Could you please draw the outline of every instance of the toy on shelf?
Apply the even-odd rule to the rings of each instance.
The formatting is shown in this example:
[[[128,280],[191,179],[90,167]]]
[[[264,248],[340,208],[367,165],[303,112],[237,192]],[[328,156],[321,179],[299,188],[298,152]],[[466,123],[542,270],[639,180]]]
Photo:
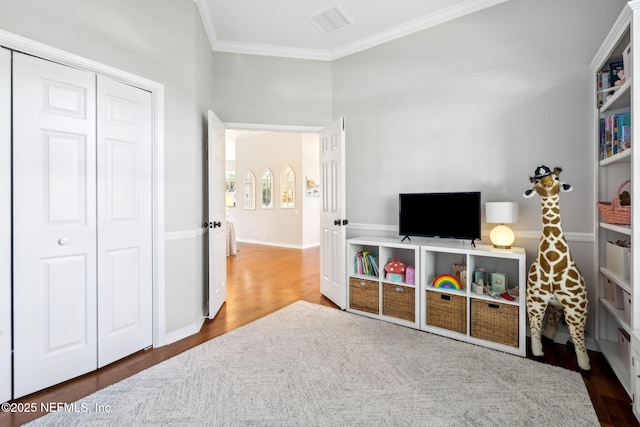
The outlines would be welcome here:
[[[433,282],[433,287],[443,289],[461,290],[463,289],[460,283],[455,276],[447,274],[443,274],[436,277]]]

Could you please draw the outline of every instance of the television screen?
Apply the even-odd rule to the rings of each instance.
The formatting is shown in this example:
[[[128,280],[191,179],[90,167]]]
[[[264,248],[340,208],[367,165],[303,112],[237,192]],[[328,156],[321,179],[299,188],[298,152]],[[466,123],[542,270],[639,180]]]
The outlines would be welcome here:
[[[449,193],[405,193],[399,195],[399,235],[406,236],[421,236],[460,239],[479,240],[481,236],[481,201],[480,192],[451,192]]]

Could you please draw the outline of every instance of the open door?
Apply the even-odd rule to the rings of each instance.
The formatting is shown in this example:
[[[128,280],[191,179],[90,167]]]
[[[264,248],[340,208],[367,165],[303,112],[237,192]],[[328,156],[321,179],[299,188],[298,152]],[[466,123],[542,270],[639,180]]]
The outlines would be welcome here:
[[[344,119],[340,118],[320,132],[320,157],[322,202],[321,221],[320,292],[342,309],[346,309],[346,275],[345,266],[346,226],[348,222],[345,216],[345,162],[345,136]]]
[[[225,198],[225,126],[212,111],[208,111],[208,208],[209,218],[208,253],[209,309],[208,318],[213,319],[226,300],[226,221]]]

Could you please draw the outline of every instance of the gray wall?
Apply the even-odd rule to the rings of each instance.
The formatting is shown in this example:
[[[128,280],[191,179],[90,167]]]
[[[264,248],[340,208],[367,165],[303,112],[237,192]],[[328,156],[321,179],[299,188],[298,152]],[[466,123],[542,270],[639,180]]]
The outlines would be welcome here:
[[[367,226],[389,230],[397,225],[397,194],[401,192],[459,191],[481,191],[483,201],[517,201],[520,206],[520,222],[513,225],[517,238],[515,245],[525,247],[529,265],[537,254],[540,225],[540,204],[538,198],[524,199],[521,194],[530,187],[528,178],[539,164],[563,167],[562,179],[574,186],[574,191],[561,196],[562,220],[574,257],[585,277],[591,297],[596,295],[593,266],[594,194],[593,82],[588,65],[626,2],[597,0],[513,0],[333,62],[333,116],[345,116],[347,141],[346,148],[347,218],[360,226],[350,234],[364,233]],[[596,300],[592,298],[587,334],[594,335]]]
[[[215,111],[223,122],[257,124],[310,126],[324,126],[331,122],[331,63],[327,62],[226,53],[214,53],[214,77]]]
[[[363,52],[333,62],[333,115],[346,117],[348,216],[351,222],[373,224],[397,224],[397,196],[399,192],[480,190],[484,201],[520,201],[521,220],[516,229],[539,230],[539,203],[523,199],[522,194],[529,186],[528,177],[537,165],[562,166],[564,180],[574,185],[575,191],[562,198],[563,222],[568,231],[592,233],[592,217],[583,213],[593,209],[592,78],[588,65],[625,1],[567,0],[513,0]],[[370,200],[375,200],[376,209],[369,209]],[[370,183],[365,189],[358,184],[364,181]]]
[[[30,0],[2,0],[1,29],[164,84],[165,88],[165,224],[168,234],[190,232],[195,235],[195,227],[203,222],[203,202],[205,198],[203,167],[206,110],[212,108],[212,55],[196,4],[189,0],[56,0],[52,1]],[[166,246],[166,329],[167,333],[189,327],[201,319],[204,302],[204,248],[202,235],[184,239],[168,240]]]

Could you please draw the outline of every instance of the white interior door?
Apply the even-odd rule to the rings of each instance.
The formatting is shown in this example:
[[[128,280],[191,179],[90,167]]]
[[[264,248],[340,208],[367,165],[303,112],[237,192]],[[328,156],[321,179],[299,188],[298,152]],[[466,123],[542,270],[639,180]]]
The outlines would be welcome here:
[[[13,167],[14,335],[14,397],[20,397],[95,369],[97,356],[96,335],[96,231],[95,74],[17,53],[13,53]]]
[[[341,118],[320,132],[321,191],[322,197],[321,220],[320,289],[323,294],[342,309],[346,309],[346,284],[345,257],[346,235],[345,182],[344,178],[345,170],[345,138],[344,119]]]
[[[208,249],[209,311],[208,318],[213,319],[226,300],[226,225],[225,190],[225,128],[223,124],[213,112],[209,110],[208,115],[208,204],[209,220]]]
[[[149,92],[97,75],[97,155],[98,245],[97,254],[98,276],[98,368],[152,345],[152,196],[151,96]]]
[[[11,56],[10,51],[0,47],[0,403],[11,399],[11,373],[12,369],[11,362]]]

